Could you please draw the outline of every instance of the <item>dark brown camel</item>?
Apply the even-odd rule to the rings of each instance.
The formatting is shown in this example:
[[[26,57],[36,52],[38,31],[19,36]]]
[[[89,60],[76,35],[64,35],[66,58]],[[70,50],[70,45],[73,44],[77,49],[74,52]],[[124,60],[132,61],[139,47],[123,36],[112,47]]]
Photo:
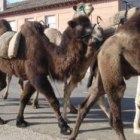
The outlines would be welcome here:
[[[25,127],[29,124],[24,120],[24,110],[30,98],[34,92],[36,90],[44,95],[46,99],[49,103],[53,110],[58,120],[58,125],[60,128],[62,134],[67,134],[71,133],[71,130],[61,115],[59,102],[56,97],[52,87],[50,83],[47,78],[47,74],[48,76],[51,72],[53,79],[59,80],[63,80],[71,75],[76,69],[82,60],[86,52],[89,39],[92,32],[93,28],[88,17],[84,16],[79,17],[74,19],[68,22],[68,27],[63,33],[61,46],[57,46],[49,41],[49,40],[45,35],[43,25],[38,22],[27,22],[21,26],[21,36],[20,45],[17,57],[14,59],[6,59],[0,58],[0,84],[2,90],[5,86],[5,82],[6,74],[14,75],[18,77],[23,80],[28,80],[26,84],[23,92],[21,96],[20,106],[17,118],[16,126],[21,127]],[[0,20],[0,35],[9,30],[11,30],[10,26],[6,20]],[[0,118],[0,124],[3,124],[5,122]]]
[[[93,104],[97,101],[100,96],[105,94],[105,92],[108,96],[109,101],[110,105],[110,123],[111,127],[115,130],[119,138],[119,140],[126,140],[123,130],[123,128],[121,116],[121,99],[123,98],[124,92],[126,87],[124,79],[125,78],[126,80],[133,76],[135,76],[140,75],[140,21],[140,12],[137,12],[126,23],[118,28],[117,32],[104,43],[98,55],[97,59],[97,63],[94,63],[93,67],[93,71],[97,68],[98,68],[96,77],[95,82],[91,90],[89,95],[81,105],[79,106],[78,115],[75,128],[74,129],[69,140],[75,140],[78,134],[79,129],[82,122],[84,118],[89,111]]]

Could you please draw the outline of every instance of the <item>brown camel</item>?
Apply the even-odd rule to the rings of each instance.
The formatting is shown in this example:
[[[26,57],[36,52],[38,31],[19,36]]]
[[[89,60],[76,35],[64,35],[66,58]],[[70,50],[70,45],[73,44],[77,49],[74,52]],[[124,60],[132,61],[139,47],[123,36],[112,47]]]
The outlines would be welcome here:
[[[75,18],[80,16],[81,15],[85,15],[90,16],[92,12],[94,9],[94,8],[91,3],[85,3],[82,2],[78,3],[79,4],[73,6],[74,13],[73,17]],[[51,42],[57,45],[58,46],[60,45],[61,41],[61,37],[62,35],[59,30],[52,28],[50,28],[45,30],[45,33],[50,40],[50,42]],[[82,65],[86,67],[83,70],[83,71],[79,70],[81,71],[83,76],[81,78],[77,78],[79,79],[77,82],[80,82],[78,81],[85,76],[84,72],[86,73],[86,69],[88,68],[89,64],[90,60],[88,60],[88,56],[88,54],[90,58],[89,59],[91,59],[93,52],[94,48],[93,47],[89,47],[89,51],[88,49],[86,56],[86,59],[83,63],[85,63]],[[7,75],[7,86],[3,95],[3,99],[7,99],[8,95],[9,83],[12,77],[9,75]],[[37,108],[39,106],[38,103],[38,98],[39,94],[37,91],[36,93],[33,100],[33,105],[32,103],[33,108]],[[96,37],[97,39],[99,36],[101,40],[101,30],[103,29],[99,28],[99,24],[97,27],[96,25],[95,32],[93,33]],[[75,83],[70,82],[71,84],[66,85],[68,86],[64,86],[68,88],[68,92],[71,90],[71,91],[74,89],[69,89],[69,88],[73,88],[76,87],[77,85],[76,81],[76,80],[74,80]],[[69,99],[69,104],[70,112],[75,113],[77,112],[77,108],[76,110],[72,104],[71,103]],[[20,79],[19,82],[19,84],[21,88],[22,90],[23,88],[23,83]],[[67,116],[65,115],[66,113],[66,109],[64,109],[64,116]],[[79,77],[80,74],[76,75]],[[88,64],[86,64],[86,61],[87,61]],[[96,38],[95,41],[96,43]],[[74,87],[73,86],[74,83]],[[68,96],[70,96],[69,94]],[[66,88],[65,89],[66,91]]]
[[[17,57],[13,59],[8,59],[0,58],[0,86],[1,90],[6,86],[5,81],[6,77],[6,73],[16,76],[23,80],[28,80],[26,84],[23,92],[21,98],[19,111],[18,113],[16,125],[19,127],[25,127],[29,124],[24,120],[24,110],[28,101],[34,92],[36,90],[44,95],[46,100],[47,100],[54,111],[55,115],[58,120],[58,125],[62,134],[67,134],[71,133],[71,130],[61,115],[59,102],[56,97],[52,87],[50,83],[47,78],[50,72],[53,78],[54,79],[59,80],[63,80],[71,75],[76,69],[82,60],[87,50],[87,48],[93,28],[88,17],[86,16],[81,16],[68,22],[68,26],[64,32],[62,36],[62,42],[60,47],[56,46],[55,44],[51,43],[44,33],[44,27],[38,22],[27,22],[21,26],[21,34],[20,45]],[[0,20],[0,36],[7,31],[11,30],[10,26],[6,20]],[[0,124],[5,123],[0,117]]]
[[[84,118],[89,111],[92,106],[98,99],[98,98],[106,93],[108,96],[110,107],[110,123],[111,127],[115,130],[119,138],[119,140],[126,140],[123,130],[123,126],[121,116],[121,99],[123,98],[124,92],[126,87],[124,79],[125,78],[126,80],[133,76],[135,76],[140,75],[140,41],[139,43],[140,37],[140,11],[134,14],[126,23],[118,28],[117,32],[106,41],[103,45],[97,57],[96,61],[93,66],[93,71],[97,68],[98,68],[96,77],[95,82],[87,98],[80,104],[78,112],[78,115],[75,128],[74,129],[69,140],[75,140],[78,134],[79,129],[82,122]]]
[[[66,113],[67,106],[69,106],[70,112],[73,113],[77,113],[77,109],[71,104],[70,96],[72,92],[77,86],[78,84],[84,77],[91,62],[93,56],[96,50],[98,45],[96,44],[97,40],[97,39],[101,41],[103,38],[103,30],[100,26],[99,24],[95,24],[94,31],[92,34],[92,42],[93,42],[89,47],[88,45],[88,49],[83,59],[83,60],[77,68],[77,69],[70,77],[70,79],[68,83],[64,81],[62,82],[66,83],[64,85],[64,103],[63,116],[65,120],[69,122],[68,118],[67,117],[67,111]],[[93,7],[91,3],[83,3],[81,2],[73,7],[74,11],[75,9],[74,17],[78,17],[85,14],[85,15],[90,16],[94,8]],[[52,43],[59,44],[61,43],[61,36],[62,36],[58,30],[56,29],[50,28],[45,30],[45,33]],[[39,94],[37,91],[36,93],[33,100],[33,107],[36,108],[38,107],[38,98]],[[4,94],[3,93],[3,98],[6,99],[8,95],[8,91],[10,79],[11,79],[9,75],[7,78],[7,87]],[[103,102],[99,100],[98,104],[104,111],[107,115],[108,117],[108,112],[106,108],[104,106]],[[21,85],[21,89],[23,89],[23,84],[21,80],[18,82],[22,83]],[[53,37],[52,35],[53,32]]]

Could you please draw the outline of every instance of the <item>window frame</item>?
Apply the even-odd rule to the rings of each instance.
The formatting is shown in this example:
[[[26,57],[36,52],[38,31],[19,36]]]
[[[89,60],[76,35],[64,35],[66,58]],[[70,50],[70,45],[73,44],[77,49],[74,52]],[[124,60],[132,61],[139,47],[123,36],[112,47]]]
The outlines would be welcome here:
[[[10,20],[12,21],[8,21],[12,29],[12,31],[17,31],[17,25],[15,20]],[[12,22],[16,24],[15,25],[13,28]]]
[[[49,15],[45,16],[45,24],[49,25],[49,28],[56,28],[56,16],[54,15]],[[52,17],[55,19],[51,19],[55,21],[53,22],[49,22],[49,18],[51,18]]]

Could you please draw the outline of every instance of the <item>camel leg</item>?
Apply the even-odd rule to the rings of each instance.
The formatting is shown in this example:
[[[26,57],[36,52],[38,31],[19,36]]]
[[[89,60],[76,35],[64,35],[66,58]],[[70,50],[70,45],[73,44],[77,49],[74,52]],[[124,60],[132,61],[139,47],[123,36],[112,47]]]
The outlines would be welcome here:
[[[69,139],[70,140],[76,140],[76,138],[78,134],[79,129],[82,122],[86,115],[89,111],[91,107],[95,104],[99,97],[103,95],[105,93],[103,87],[100,76],[99,75],[98,73],[96,80],[95,78],[95,82],[90,92],[90,93],[86,99],[79,105],[78,114],[76,122],[76,124],[72,133]]]
[[[120,61],[121,57],[117,54],[112,53],[109,55],[104,55],[107,53],[100,53],[98,56],[98,67],[100,71],[102,79],[103,85],[105,92],[108,96],[109,103],[110,107],[110,124],[111,126],[115,131],[119,138],[119,140],[126,140],[125,135],[124,137],[123,125],[121,117],[121,99],[123,98],[126,87],[122,74],[121,59]],[[106,65],[107,60],[108,60],[108,65]],[[108,57],[112,59],[106,59],[109,58]]]
[[[19,79],[18,82],[18,84],[22,92],[23,92],[24,87],[24,83],[22,79]]]
[[[135,104],[136,112],[134,120],[134,125],[133,123],[134,127],[134,133],[136,134],[140,134],[140,76],[138,76],[138,83],[137,88],[137,92],[135,100]]]
[[[63,112],[63,116],[65,120],[65,121],[70,122],[70,121],[67,117],[67,107],[71,108],[70,109],[70,112],[73,113],[77,113],[77,109],[72,105],[70,98],[70,96],[74,88],[76,88],[79,82],[83,79],[84,75],[83,76],[77,75],[79,76],[72,76],[68,84],[66,83],[65,82],[64,89],[64,103]]]
[[[22,93],[24,89],[24,81],[21,79],[19,79],[18,82],[19,87],[21,91]],[[29,100],[27,104],[30,105],[33,103]]]
[[[36,91],[34,96],[32,106],[34,109],[39,108],[38,100],[39,92]]]
[[[77,114],[78,112],[78,111],[74,105],[72,103],[70,98],[69,97],[68,103],[69,113],[73,114]]]
[[[23,112],[24,114],[24,110],[33,93],[35,92],[35,88],[29,83],[31,82],[27,82],[23,91],[22,96],[21,94],[20,105],[19,112],[17,118],[16,126],[19,127],[25,127],[29,124],[24,120]]]
[[[0,91],[1,91],[7,86],[6,79],[6,74],[0,71]]]
[[[125,88],[125,84],[121,84],[123,85],[119,85],[115,87],[116,86],[111,86],[114,88],[110,88],[110,93],[108,90],[107,94],[108,92],[108,96],[110,107],[110,123],[111,127],[115,130],[117,135],[118,135],[119,139],[120,140],[126,140],[123,129],[123,125],[121,117],[121,100],[124,94]]]
[[[4,89],[6,86],[6,74],[0,71],[0,91]],[[0,125],[1,125],[5,123],[3,119],[0,117]]]
[[[71,129],[70,128],[64,120],[61,115],[60,111],[60,107],[59,102],[56,97],[54,93],[53,89],[50,83],[45,74],[34,73],[30,73],[29,75],[28,73],[28,77],[31,83],[30,86],[27,86],[25,87],[23,96],[21,100],[21,103],[19,113],[17,119],[17,125],[20,126],[22,126],[22,123],[24,124],[23,126],[27,126],[27,124],[24,120],[23,114],[24,110],[25,107],[31,96],[35,90],[36,88],[36,90],[44,95],[46,100],[48,101],[53,110],[55,114],[57,119],[58,119],[58,125],[60,128],[61,135],[62,134],[66,135],[71,133]],[[20,124],[21,122],[21,125]]]
[[[33,81],[33,84],[37,91],[41,93],[45,96],[46,99],[49,103],[53,110],[55,114],[57,119],[58,119],[58,125],[60,128],[60,133],[66,135],[71,133],[71,129],[70,128],[64,120],[62,116],[61,117],[60,109],[60,105],[58,99],[56,97],[52,87],[49,81],[46,76],[47,75],[39,75],[38,73],[38,76],[34,77],[36,82]]]
[[[6,81],[7,85],[4,93],[2,97],[4,100],[7,99],[7,98],[9,94],[8,92],[11,79],[12,79],[12,76],[8,74],[6,76]]]
[[[109,119],[110,114],[108,113],[110,112],[108,108],[107,107],[107,106],[105,102],[105,96],[104,95],[100,96],[97,102],[97,103],[104,112]]]

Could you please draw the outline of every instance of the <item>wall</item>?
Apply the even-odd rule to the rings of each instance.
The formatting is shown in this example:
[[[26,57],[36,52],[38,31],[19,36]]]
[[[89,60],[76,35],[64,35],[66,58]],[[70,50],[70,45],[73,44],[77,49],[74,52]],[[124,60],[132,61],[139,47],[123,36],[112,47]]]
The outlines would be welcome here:
[[[37,21],[44,20],[45,22],[45,16],[54,15],[56,16],[56,28],[58,28],[62,33],[67,26],[67,22],[71,19],[72,19],[73,15],[73,11],[72,7],[68,6],[70,7],[64,7],[60,9],[59,8],[44,10],[46,11],[37,11],[32,13],[24,14],[25,13],[18,15],[14,16],[5,18],[6,19],[9,21],[11,21],[15,20],[17,25],[17,30],[20,30],[21,25],[24,23],[26,18],[35,18],[33,19]],[[102,0],[104,1],[93,2],[93,5],[95,9],[91,16],[90,17],[91,21],[95,23],[97,20],[96,21],[97,16],[100,16],[103,20],[103,26],[105,26],[108,18],[118,11],[118,0]]]
[[[97,16],[100,16],[102,18],[103,22],[102,21],[102,26],[106,26],[108,23],[108,18],[115,14],[117,12],[118,12],[119,7],[119,3],[118,0],[110,1],[108,0],[104,1],[105,0],[98,2],[94,2],[93,4],[95,9],[93,13],[92,14],[91,18],[92,22],[96,22],[97,20]]]

